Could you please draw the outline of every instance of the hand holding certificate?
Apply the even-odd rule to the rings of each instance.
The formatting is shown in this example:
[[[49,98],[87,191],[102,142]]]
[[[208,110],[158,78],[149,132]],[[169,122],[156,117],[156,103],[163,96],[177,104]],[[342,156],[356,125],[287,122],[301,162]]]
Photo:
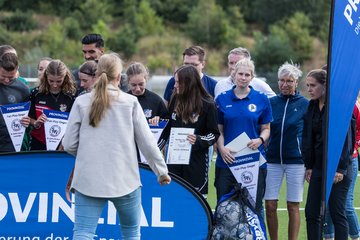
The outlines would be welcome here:
[[[184,164],[188,165],[190,160],[191,149],[192,145],[187,138],[189,137],[187,136],[193,134],[195,129],[193,128],[171,128],[170,136],[169,141],[169,145],[167,153],[167,164]]]
[[[225,146],[226,147],[222,147],[218,146],[218,151],[221,156],[223,160],[226,164],[232,164],[235,160],[234,155],[235,153],[230,150],[230,149]]]
[[[244,131],[243,133],[229,143],[223,148],[220,148],[219,146],[219,150],[223,159],[226,164],[230,164],[234,163],[235,159],[235,156],[241,152],[242,151],[251,151],[251,149],[247,147],[249,142],[250,142],[250,138],[248,136]]]
[[[247,148],[247,145],[250,141],[250,137],[249,139],[248,135],[244,132],[241,134],[225,146],[226,148],[230,149],[231,152],[235,152],[236,153]]]

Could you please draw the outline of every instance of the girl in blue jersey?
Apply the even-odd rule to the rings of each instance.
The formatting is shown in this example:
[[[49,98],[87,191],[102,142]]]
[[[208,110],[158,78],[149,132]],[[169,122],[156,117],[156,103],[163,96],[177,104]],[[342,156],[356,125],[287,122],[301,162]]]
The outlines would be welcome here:
[[[242,59],[236,65],[232,75],[235,82],[235,86],[231,90],[224,92],[217,97],[216,102],[218,106],[218,125],[220,132],[220,136],[218,140],[218,154],[216,162],[215,183],[218,202],[223,195],[228,193],[232,190],[236,180],[227,165],[233,163],[235,159],[232,152],[225,146],[241,134],[245,132],[251,140],[247,144],[248,147],[254,150],[258,149],[265,157],[264,148],[264,143],[269,138],[270,132],[270,123],[272,120],[272,115],[270,103],[266,95],[256,91],[249,85],[254,76],[255,67],[253,61],[246,59]],[[259,170],[256,203],[256,210],[259,214],[262,209],[262,201],[265,189],[266,167],[264,163]]]

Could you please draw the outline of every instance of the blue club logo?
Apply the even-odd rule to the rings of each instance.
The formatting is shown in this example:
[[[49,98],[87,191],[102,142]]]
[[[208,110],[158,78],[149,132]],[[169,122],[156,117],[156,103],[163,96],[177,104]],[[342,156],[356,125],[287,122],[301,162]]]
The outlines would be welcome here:
[[[61,129],[60,126],[56,125],[54,125],[49,129],[49,133],[51,137],[56,137],[61,133]]]
[[[11,122],[11,126],[12,130],[16,132],[21,130],[21,128],[22,124],[21,124],[19,119],[16,119]]]
[[[246,171],[242,173],[241,176],[241,181],[244,183],[248,184],[252,182],[253,180],[253,176],[252,172],[248,171]]]

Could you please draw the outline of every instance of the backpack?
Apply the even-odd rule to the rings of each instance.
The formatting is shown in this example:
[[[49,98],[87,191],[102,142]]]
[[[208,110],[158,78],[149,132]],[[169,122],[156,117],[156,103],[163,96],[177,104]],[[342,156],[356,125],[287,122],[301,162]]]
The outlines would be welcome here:
[[[231,192],[222,197],[216,207],[214,215],[214,224],[210,240],[266,240],[266,230],[263,219],[257,214],[253,207],[254,203],[247,189],[241,187],[241,184],[237,184]]]

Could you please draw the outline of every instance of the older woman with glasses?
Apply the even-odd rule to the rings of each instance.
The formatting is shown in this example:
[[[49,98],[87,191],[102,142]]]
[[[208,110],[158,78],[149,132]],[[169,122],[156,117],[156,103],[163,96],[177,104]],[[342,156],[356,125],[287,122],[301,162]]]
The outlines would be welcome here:
[[[273,119],[270,126],[270,137],[266,152],[267,160],[267,172],[265,198],[266,216],[270,238],[274,240],[278,238],[277,202],[279,197],[279,193],[283,178],[286,177],[287,195],[287,206],[289,218],[288,229],[288,239],[297,239],[300,225],[299,203],[302,202],[305,170],[300,148],[303,126],[303,117],[307,109],[308,101],[296,91],[302,72],[297,65],[286,62],[278,69],[278,85],[280,94],[270,99],[272,109]]]

